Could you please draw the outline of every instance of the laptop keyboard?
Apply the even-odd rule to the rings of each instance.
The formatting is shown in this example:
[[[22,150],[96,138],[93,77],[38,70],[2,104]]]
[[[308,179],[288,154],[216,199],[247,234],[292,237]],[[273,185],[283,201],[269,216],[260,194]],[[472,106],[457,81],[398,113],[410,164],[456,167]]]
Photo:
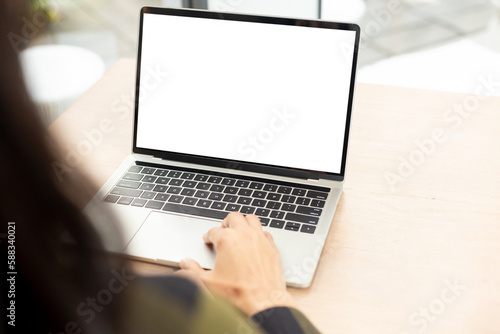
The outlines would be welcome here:
[[[144,208],[223,220],[229,212],[238,211],[244,214],[254,214],[259,217],[262,225],[274,228],[313,234],[323,210],[330,188],[307,185],[220,173],[206,172],[199,170],[137,162],[122,177],[103,200],[107,202]]]

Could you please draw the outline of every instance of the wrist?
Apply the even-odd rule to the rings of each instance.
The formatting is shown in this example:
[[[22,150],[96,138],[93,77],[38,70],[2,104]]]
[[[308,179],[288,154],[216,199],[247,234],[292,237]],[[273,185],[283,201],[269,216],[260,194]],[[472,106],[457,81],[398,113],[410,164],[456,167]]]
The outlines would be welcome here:
[[[255,314],[263,311],[270,308],[277,307],[293,307],[294,305],[292,296],[286,290],[276,289],[264,291],[247,291],[241,294],[241,298],[238,306],[247,316],[251,316]]]

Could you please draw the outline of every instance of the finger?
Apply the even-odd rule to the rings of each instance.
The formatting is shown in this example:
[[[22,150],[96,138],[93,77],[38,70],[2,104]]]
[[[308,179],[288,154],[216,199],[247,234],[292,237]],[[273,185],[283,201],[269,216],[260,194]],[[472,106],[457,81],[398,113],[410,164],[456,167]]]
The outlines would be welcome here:
[[[222,227],[217,227],[210,229],[207,233],[203,235],[203,239],[206,244],[211,244],[216,245],[220,239],[221,237],[226,231],[227,230]]]
[[[194,260],[186,258],[181,260],[179,264],[181,269],[185,271],[195,275],[195,276],[199,277],[206,271],[199,264],[199,263]]]
[[[246,223],[245,217],[239,212],[230,212],[223,221],[221,226],[226,228],[229,227],[234,228],[238,228],[242,226],[242,225]]]
[[[247,222],[250,227],[257,230],[262,231],[262,226],[260,220],[256,215],[250,214],[245,217]]]
[[[272,235],[268,231],[264,231],[264,235],[266,236],[268,240],[274,243],[274,239]]]

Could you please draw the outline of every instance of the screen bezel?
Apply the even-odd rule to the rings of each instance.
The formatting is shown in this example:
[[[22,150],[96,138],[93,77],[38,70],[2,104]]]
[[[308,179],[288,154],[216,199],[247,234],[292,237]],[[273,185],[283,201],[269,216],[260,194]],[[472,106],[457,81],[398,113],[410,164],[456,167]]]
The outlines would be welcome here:
[[[344,23],[307,19],[300,19],[254,15],[217,12],[202,10],[145,7],[141,9],[140,19],[135,96],[135,100],[133,148],[133,153],[149,155],[163,159],[182,162],[254,172],[278,175],[289,177],[308,179],[326,179],[340,181],[344,181],[353,100],[358,51],[359,47],[360,29],[358,25],[350,23]],[[138,117],[140,83],[143,22],[145,14],[154,14],[223,20],[239,21],[272,24],[302,26],[316,28],[322,28],[355,31],[355,38],[351,76],[344,136],[344,141],[340,173],[298,169],[290,167],[277,166],[251,162],[211,157],[150,149],[137,147]]]

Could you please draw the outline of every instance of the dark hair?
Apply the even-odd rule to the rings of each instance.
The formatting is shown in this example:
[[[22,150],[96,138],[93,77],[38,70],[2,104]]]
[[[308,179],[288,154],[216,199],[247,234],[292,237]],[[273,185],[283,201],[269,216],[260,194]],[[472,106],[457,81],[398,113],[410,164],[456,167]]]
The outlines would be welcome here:
[[[58,159],[58,149],[48,134],[28,93],[22,78],[22,71],[16,50],[8,36],[22,36],[21,18],[30,16],[24,11],[27,1],[0,1],[0,154],[1,158],[0,169],[1,184],[0,189],[0,228],[2,252],[5,256],[0,265],[2,274],[2,310],[6,310],[15,299],[15,327],[26,326],[39,333],[53,333],[66,332],[68,323],[75,321],[84,333],[97,326],[117,329],[121,304],[119,296],[99,314],[99,321],[89,325],[75,314],[77,306],[107,286],[113,268],[119,271],[125,263],[119,261],[111,263],[110,259],[102,254],[100,238],[80,211],[95,191],[86,179],[74,172],[62,182],[58,180],[50,164]],[[11,287],[6,279],[12,276],[7,273],[8,249],[13,260],[13,247],[8,248],[7,230],[8,222],[15,224],[15,242],[11,243],[15,248],[15,264],[9,271],[15,271],[14,299],[7,295]],[[4,318],[5,330],[9,327]],[[113,223],[110,219],[104,223]]]

